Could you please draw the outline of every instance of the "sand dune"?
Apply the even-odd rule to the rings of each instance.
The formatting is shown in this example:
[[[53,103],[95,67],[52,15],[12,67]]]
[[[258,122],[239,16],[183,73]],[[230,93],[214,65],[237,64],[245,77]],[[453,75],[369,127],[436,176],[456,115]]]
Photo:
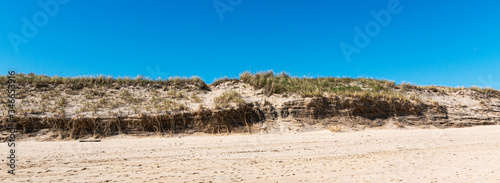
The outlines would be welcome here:
[[[45,142],[25,141],[18,144],[19,167],[15,176],[6,173],[6,160],[2,158],[0,177],[0,182],[103,182],[107,181],[120,182],[342,182],[500,182],[500,126],[483,126],[479,127],[417,130],[369,130],[341,133],[333,133],[327,130],[311,132],[276,134],[260,134],[246,135],[236,134],[225,136],[199,135],[165,138],[154,137],[140,138],[125,136],[117,136],[105,139],[100,142],[57,141],[53,142]],[[0,152],[5,155],[8,151],[7,146],[0,146]]]

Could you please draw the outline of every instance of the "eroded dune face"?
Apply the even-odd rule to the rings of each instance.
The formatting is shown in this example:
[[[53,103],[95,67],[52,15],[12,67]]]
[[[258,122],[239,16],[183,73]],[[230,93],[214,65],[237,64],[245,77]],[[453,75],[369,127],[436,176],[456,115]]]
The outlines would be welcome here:
[[[331,131],[354,130],[368,128],[406,128],[435,126],[440,127],[455,127],[500,124],[500,92],[492,89],[437,87],[433,86],[423,87],[406,84],[396,85],[392,82],[369,79],[331,78],[293,78],[286,75],[275,75],[271,73],[251,74],[245,73],[238,79],[222,79],[208,86],[200,78],[177,78],[161,81],[157,81],[140,78],[133,79],[93,78],[51,78],[33,75],[19,75],[18,129],[28,136],[35,136],[41,132],[53,138],[79,138],[87,136],[109,136],[123,133],[128,134],[164,134],[204,132],[208,133],[298,131],[306,131],[316,129],[334,129]]]

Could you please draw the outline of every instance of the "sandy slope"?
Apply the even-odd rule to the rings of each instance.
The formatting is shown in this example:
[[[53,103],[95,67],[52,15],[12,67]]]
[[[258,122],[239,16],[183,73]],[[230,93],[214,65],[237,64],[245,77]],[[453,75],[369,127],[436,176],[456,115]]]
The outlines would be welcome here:
[[[21,142],[18,148],[19,163],[16,177],[6,173],[5,158],[1,162],[0,182],[95,182],[109,180],[123,182],[231,182],[239,181],[246,182],[397,182],[500,182],[500,126],[483,126],[479,127],[452,129],[410,130],[370,130],[342,133],[333,133],[329,131],[320,131],[292,134],[231,135],[227,136],[198,135],[170,138],[140,138],[117,136],[95,143],[81,143],[77,141],[37,142]],[[0,156],[6,158],[8,152],[7,145],[3,143],[0,147]]]

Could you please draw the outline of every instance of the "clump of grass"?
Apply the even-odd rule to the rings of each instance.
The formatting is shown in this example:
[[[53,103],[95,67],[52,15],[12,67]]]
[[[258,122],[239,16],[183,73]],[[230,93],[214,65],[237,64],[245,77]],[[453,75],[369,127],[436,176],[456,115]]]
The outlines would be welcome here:
[[[187,104],[185,103],[176,103],[175,107],[174,105],[174,110],[181,111],[185,111],[189,110],[189,108]]]
[[[92,115],[96,115],[98,111],[98,106],[96,105],[92,105],[91,107]]]
[[[352,93],[364,91],[358,86],[341,86],[337,87],[331,87],[329,91],[335,93],[343,93],[341,92]]]
[[[52,113],[56,112],[58,108],[57,107],[53,107],[48,110]]]
[[[139,107],[137,106],[133,106],[133,111],[135,114],[139,113]]]
[[[79,93],[80,92],[70,89],[65,89],[65,93],[69,95],[78,95]]]
[[[439,104],[440,103],[436,100],[430,98],[429,97],[428,102],[435,106],[438,106]]]
[[[98,107],[105,107],[108,103],[108,101],[104,98],[103,98],[99,100],[97,104]]]
[[[410,98],[410,100],[412,100],[418,103],[421,103],[422,102],[421,98],[415,95],[411,95]]]
[[[203,104],[199,104],[198,109],[198,111],[204,111],[205,110],[205,106]]]
[[[167,95],[167,96],[171,98],[175,98],[177,94],[176,95],[176,90],[174,89],[172,90],[168,90]]]
[[[479,93],[484,94],[488,96],[493,96],[500,97],[500,91],[498,90],[497,90],[490,88],[483,88],[475,87],[471,87],[470,89]]]
[[[182,99],[185,98],[185,94],[181,91],[182,92],[178,92],[176,98]]]
[[[419,91],[427,90],[428,91],[442,93],[440,94],[445,93],[448,91],[454,91],[465,90],[466,88],[462,86],[463,87],[456,87],[438,86],[434,85],[424,86],[419,86],[406,82],[404,82],[399,85],[398,85],[402,92],[414,90]]]
[[[418,86],[412,84],[407,82],[404,82],[399,85],[399,86],[401,89],[401,91],[408,91],[416,89],[418,89]]]
[[[118,108],[121,104],[122,105],[124,104],[118,101],[114,100],[109,103],[109,108],[112,109]]]
[[[239,105],[243,104],[244,102],[243,98],[242,97],[238,92],[234,91],[226,91],[219,96],[214,99],[215,108],[223,108],[230,107],[231,103],[235,103]]]
[[[211,85],[212,86],[217,86],[223,83],[228,82],[239,82],[239,80],[234,78],[233,78],[223,77],[225,78],[221,78],[214,81]]]
[[[80,110],[80,112],[85,112],[90,111],[91,106],[89,102],[85,102],[83,106]]]
[[[64,108],[60,108],[59,111],[59,113],[60,117],[64,117],[66,112]]]
[[[96,89],[90,89],[86,91],[85,98],[87,99],[91,99],[105,97],[106,95],[106,93],[102,91],[100,91]]]
[[[140,99],[135,97],[134,94],[129,91],[130,90],[124,89],[126,90],[121,91],[119,94],[120,99],[128,103],[139,103],[141,100]]]
[[[67,102],[66,98],[62,97],[61,97],[57,100],[56,105],[59,107],[64,107],[67,103]]]
[[[41,106],[41,113],[45,113],[47,111],[45,103],[42,103]]]
[[[50,98],[50,94],[48,93],[42,93],[41,97],[43,101],[44,100],[49,100]]]
[[[172,89],[168,91],[167,94],[168,97],[174,99],[181,99],[185,98],[185,94],[184,96],[183,91],[177,91],[176,89]]]
[[[132,98],[132,95],[128,90],[124,90],[120,92],[119,97],[123,100],[127,101],[131,96]]]
[[[201,103],[202,101],[196,94],[194,91],[191,95],[191,100],[196,103]]]
[[[17,98],[22,99],[23,99],[27,97],[27,89],[25,88],[20,89],[17,93]]]
[[[446,87],[431,85],[427,86],[423,86],[419,87],[422,88],[428,91],[438,93],[445,93],[446,91],[445,89]]]
[[[176,104],[175,103],[175,102],[169,99],[165,99],[165,101],[164,99],[162,103],[164,106],[171,107]]]
[[[159,98],[160,97],[160,93],[156,90],[155,89],[151,89],[150,88],[149,93],[153,98]]]
[[[488,106],[485,100],[481,100],[479,103],[482,108],[487,108]]]
[[[161,98],[159,92],[155,91],[157,90],[152,90],[151,92],[150,90],[151,99],[150,97],[149,103],[153,105],[153,109],[154,108],[158,111],[162,111],[161,106],[160,101],[161,103]]]

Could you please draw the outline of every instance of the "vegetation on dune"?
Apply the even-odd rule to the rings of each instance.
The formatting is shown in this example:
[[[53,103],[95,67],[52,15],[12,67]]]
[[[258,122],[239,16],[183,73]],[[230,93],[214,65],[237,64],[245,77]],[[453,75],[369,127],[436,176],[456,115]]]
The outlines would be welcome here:
[[[267,72],[262,72],[254,74],[247,72],[240,75],[240,80],[259,89],[262,88],[266,94],[298,93],[305,97],[314,96],[322,96],[325,94],[356,96],[378,94],[393,94],[391,89],[397,85],[392,81],[361,78],[336,78],[332,77],[316,78],[306,78],[292,77],[285,73],[275,75],[271,70]]]
[[[211,84],[211,86],[217,86],[224,83],[232,81],[230,82],[239,82],[239,80],[234,78],[223,77],[223,78],[218,79]]]
[[[264,89],[266,94],[298,93],[304,96],[320,96],[326,94],[345,95],[350,96],[382,93],[383,94],[391,94],[393,89],[401,89],[401,91],[416,90],[427,90],[435,92],[440,92],[461,90],[466,89],[462,87],[426,86],[420,86],[404,83],[397,85],[392,81],[363,78],[346,78],[324,77],[321,78],[293,77],[285,73],[276,74],[272,71],[253,73],[247,72],[242,73],[238,79],[224,77],[213,82],[211,86],[217,86],[223,83],[231,81],[236,82],[241,81],[257,88]],[[69,89],[65,93],[72,94],[76,94],[70,90],[80,90],[86,88],[91,89],[88,98],[102,97],[102,92],[96,89],[102,87],[106,87],[110,88],[115,87],[138,86],[169,89],[190,89],[209,90],[208,85],[199,77],[184,78],[178,77],[172,77],[165,80],[159,79],[155,80],[139,76],[135,78],[125,77],[114,78],[109,76],[87,77],[61,77],[55,76],[51,77],[43,75],[25,74],[20,74],[16,75],[16,83],[24,86],[30,85],[36,88],[53,87],[64,85]],[[470,89],[485,95],[500,96],[500,91],[490,88],[471,87]],[[0,84],[5,85],[8,80],[7,76],[0,76]],[[182,97],[175,91],[169,91],[172,98]],[[25,95],[26,91],[18,91],[19,94]]]
[[[201,100],[197,95],[196,92],[193,92],[191,95],[191,100],[196,103],[201,103],[202,102],[202,98]]]
[[[31,85],[37,88],[49,87],[50,85],[54,87],[61,85],[65,85],[73,90],[79,90],[85,88],[97,88],[102,86],[107,87],[143,86],[154,87],[160,88],[165,87],[171,87],[181,89],[187,88],[193,85],[196,89],[207,90],[209,89],[205,82],[201,78],[197,77],[185,78],[187,77],[172,77],[166,80],[158,79],[155,80],[139,76],[135,78],[125,77],[114,78],[110,76],[86,77],[61,77],[55,76],[51,77],[43,75],[27,74],[21,74],[16,75],[16,83],[24,86],[27,85]],[[0,76],[0,84],[6,84],[8,80],[7,76]]]
[[[427,91],[440,93],[444,93],[448,91],[452,91],[467,90],[467,88],[463,87],[457,87],[437,86],[433,85],[425,86],[421,86],[415,85],[408,83],[404,82],[401,84],[397,86],[402,90],[400,91],[412,91],[410,90]],[[500,91],[492,88],[482,88],[474,86],[468,89],[487,96],[488,97],[500,97]]]
[[[420,86],[404,83],[397,85],[393,81],[364,78],[346,78],[324,77],[317,78],[293,77],[285,73],[276,74],[272,71],[255,73],[245,72],[240,75],[240,81],[246,83],[259,89],[263,89],[266,95],[289,93],[297,93],[304,97],[331,95],[337,95],[351,97],[363,97],[361,96],[376,98],[396,99],[407,100],[403,95],[403,92],[413,90],[424,90],[442,93],[449,91],[465,90],[465,87],[452,87],[436,86],[432,85],[428,86]],[[488,96],[495,96],[500,97],[500,91],[490,88],[484,88],[472,87],[469,89]],[[224,80],[228,80],[226,77]]]
[[[234,91],[226,91],[219,96],[214,99],[214,107],[217,108],[224,108],[229,107],[231,103],[235,103],[239,105],[243,104],[244,102],[243,98],[242,97],[238,92]]]
[[[166,111],[180,111],[189,110],[190,103],[196,103],[203,104],[204,97],[198,95],[222,84],[228,85],[241,82],[262,90],[264,95],[281,94],[298,94],[304,97],[318,97],[322,96],[333,97],[337,96],[344,97],[352,97],[359,99],[394,101],[405,103],[410,101],[418,103],[422,102],[416,91],[427,91],[442,94],[453,92],[468,93],[483,99],[490,97],[500,97],[500,91],[494,89],[474,87],[468,88],[461,87],[427,86],[419,86],[408,83],[404,83],[397,85],[392,81],[363,78],[346,78],[324,77],[317,78],[299,77],[294,77],[284,73],[275,74],[273,71],[255,73],[245,72],[241,74],[239,79],[225,77],[217,80],[209,86],[199,77],[184,78],[174,77],[164,80],[153,80],[139,76],[133,79],[129,77],[117,78],[101,76],[97,77],[50,77],[42,75],[28,74],[16,74],[16,83],[20,85],[17,97],[24,103],[30,103],[24,106],[38,106],[19,110],[19,112],[28,112],[32,114],[42,114],[46,112],[54,113],[59,110],[61,114],[69,107],[78,107],[78,112],[91,112],[96,113],[110,109],[118,113],[122,110],[132,108],[135,113],[145,110],[153,109],[159,113]],[[240,104],[244,101],[236,91],[229,91],[214,99],[214,108],[221,108],[229,107],[231,103]],[[0,76],[0,87],[6,86],[8,80],[7,76]],[[141,93],[140,88],[146,88],[146,93]],[[3,104],[0,109],[7,109]]]
[[[471,87],[471,90],[478,92],[482,94],[484,94],[488,96],[491,96],[500,97],[500,91],[498,90],[497,90],[490,88],[483,88],[475,87]]]

